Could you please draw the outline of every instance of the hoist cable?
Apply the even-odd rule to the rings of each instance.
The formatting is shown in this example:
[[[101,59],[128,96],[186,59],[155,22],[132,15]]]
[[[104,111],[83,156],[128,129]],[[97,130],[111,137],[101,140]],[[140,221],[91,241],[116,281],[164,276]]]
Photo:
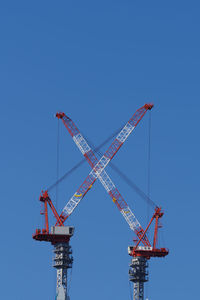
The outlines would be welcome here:
[[[147,195],[149,199],[150,197],[150,184],[151,168],[151,110],[149,113],[148,131],[148,161],[147,165],[148,163],[147,170]],[[149,208],[147,205],[147,225],[149,221]]]
[[[149,113],[149,121],[148,132],[149,130],[148,135],[148,185],[147,194],[149,198],[150,196],[150,179],[151,163],[151,110]]]
[[[59,161],[60,163],[59,155],[60,137],[60,127],[59,123],[60,123],[58,119],[57,134],[57,162],[56,166],[57,164],[56,169],[56,179],[58,182],[59,178]],[[56,209],[58,209],[58,184],[56,187]]]

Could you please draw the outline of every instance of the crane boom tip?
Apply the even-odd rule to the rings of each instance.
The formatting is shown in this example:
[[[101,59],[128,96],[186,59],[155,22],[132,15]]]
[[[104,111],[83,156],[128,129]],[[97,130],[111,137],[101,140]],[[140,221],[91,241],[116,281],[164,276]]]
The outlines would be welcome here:
[[[151,110],[154,106],[154,104],[153,103],[149,103],[144,105],[146,109]]]

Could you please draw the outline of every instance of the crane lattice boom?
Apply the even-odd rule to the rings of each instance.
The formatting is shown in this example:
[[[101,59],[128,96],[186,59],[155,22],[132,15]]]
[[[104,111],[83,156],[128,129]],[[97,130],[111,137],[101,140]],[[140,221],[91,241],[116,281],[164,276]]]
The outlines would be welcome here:
[[[120,148],[145,114],[147,110],[149,110],[154,106],[151,104],[145,104],[142,108],[138,109],[132,117],[120,132],[114,141],[99,161],[98,160],[90,147],[72,120],[63,113],[57,113],[57,117],[61,119],[75,142],[79,149],[85,157],[92,168],[92,170],[84,182],[78,190],[72,197],[67,204],[63,210],[61,216],[66,218],[70,215],[81,200],[87,192],[92,186],[96,180],[98,178],[114,202],[129,225],[132,230],[136,232],[139,239],[143,234],[142,241],[145,246],[150,246],[150,244],[139,222],[114,184],[104,169]]]

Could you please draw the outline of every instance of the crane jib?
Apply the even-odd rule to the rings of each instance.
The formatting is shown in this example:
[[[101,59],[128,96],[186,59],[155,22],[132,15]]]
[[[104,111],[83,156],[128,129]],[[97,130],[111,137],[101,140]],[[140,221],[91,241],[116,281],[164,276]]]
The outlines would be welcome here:
[[[68,130],[73,139],[77,146],[88,162],[92,168],[92,170],[86,179],[77,191],[72,197],[67,204],[63,210],[61,216],[66,218],[72,213],[75,208],[97,179],[98,178],[120,211],[132,230],[134,230],[136,233],[141,231],[141,226],[131,210],[123,198],[106,172],[105,168],[114,156],[118,151],[142,118],[148,109],[150,109],[154,106],[146,104],[141,108],[136,111],[136,112],[123,128],[105,153],[99,161],[98,160],[90,147],[72,120],[63,113],[58,113],[57,116],[61,118],[65,126]]]

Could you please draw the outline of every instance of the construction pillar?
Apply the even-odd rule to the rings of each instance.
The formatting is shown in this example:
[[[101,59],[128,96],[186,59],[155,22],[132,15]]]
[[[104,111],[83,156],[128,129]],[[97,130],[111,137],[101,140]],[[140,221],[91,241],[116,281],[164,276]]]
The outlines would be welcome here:
[[[147,269],[148,265],[146,257],[138,256],[137,257],[133,257],[130,264],[129,275],[129,280],[134,283],[133,290],[133,300],[144,300],[144,282],[147,282],[148,280],[148,274]]]

